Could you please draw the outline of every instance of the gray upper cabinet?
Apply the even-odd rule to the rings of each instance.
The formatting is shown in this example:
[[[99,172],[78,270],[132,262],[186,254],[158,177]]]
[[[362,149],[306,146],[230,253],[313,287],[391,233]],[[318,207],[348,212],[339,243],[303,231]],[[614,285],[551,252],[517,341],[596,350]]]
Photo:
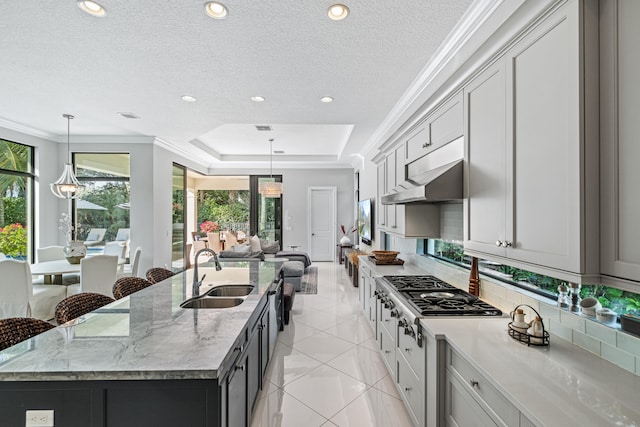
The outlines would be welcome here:
[[[468,164],[465,248],[472,255],[510,258],[510,264],[531,270],[561,276],[574,281],[598,276],[597,232],[598,215],[597,202],[598,177],[597,154],[597,82],[584,72],[588,61],[597,61],[597,42],[588,39],[594,35],[595,20],[589,14],[589,2],[574,0],[563,4],[514,43],[498,61],[482,73],[465,88],[465,98]]]
[[[464,223],[465,249],[478,251],[484,253],[505,256],[505,248],[496,245],[496,241],[506,241],[505,216],[506,210],[505,201],[506,174],[505,161],[505,102],[505,80],[504,57],[475,78],[464,90],[466,142],[465,156],[468,161],[465,171],[465,192],[464,209],[466,221]]]
[[[640,86],[636,83],[640,72],[640,57],[637,52],[640,39],[638,28],[640,16],[640,3],[636,0],[602,0],[600,4],[600,80],[601,184],[601,266],[603,281],[616,283],[620,278],[637,282],[626,284],[637,288],[640,277],[640,227],[637,222],[640,217],[640,193],[637,186],[640,181],[640,168],[637,163],[640,158],[640,144],[637,139],[640,132]]]
[[[406,163],[410,163],[453,140],[458,138],[463,135],[463,118],[462,97],[459,92],[453,96],[447,101],[427,116],[412,129],[403,140],[406,151]]]
[[[377,165],[377,188],[376,211],[374,215],[376,219],[376,223],[379,229],[384,229],[386,223],[385,206],[381,202],[381,197],[386,194],[386,162],[384,161]]]

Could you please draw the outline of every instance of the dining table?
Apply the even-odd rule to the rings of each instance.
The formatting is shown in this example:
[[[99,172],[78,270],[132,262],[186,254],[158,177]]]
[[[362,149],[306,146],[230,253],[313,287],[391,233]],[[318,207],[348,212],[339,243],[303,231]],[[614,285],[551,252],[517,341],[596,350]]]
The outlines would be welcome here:
[[[62,274],[76,274],[80,273],[81,265],[80,263],[74,264],[69,263],[65,258],[61,260],[54,260],[30,264],[30,267],[32,276],[44,275],[44,284],[62,284]],[[118,258],[118,266],[126,264],[126,260],[123,258]]]

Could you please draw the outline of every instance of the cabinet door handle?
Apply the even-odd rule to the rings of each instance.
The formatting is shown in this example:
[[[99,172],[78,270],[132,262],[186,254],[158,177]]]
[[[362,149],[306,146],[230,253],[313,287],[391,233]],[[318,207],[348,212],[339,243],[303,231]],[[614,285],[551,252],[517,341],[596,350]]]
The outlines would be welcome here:
[[[432,143],[431,142],[427,142],[422,144],[422,148],[426,148],[430,146],[431,146]]]
[[[411,391],[412,388],[410,387],[406,387],[403,389],[407,392]]]
[[[242,365],[240,366],[236,366],[235,369],[236,370],[244,371],[245,367],[246,366]]]
[[[408,352],[412,349],[408,348],[403,349],[406,351],[404,352]]]
[[[501,247],[503,244],[503,242],[499,240],[496,241],[496,246],[499,247]]]
[[[502,246],[506,248],[507,247],[512,247],[512,243],[507,241],[503,241],[505,242],[502,242]]]
[[[388,350],[387,350],[383,351],[386,353],[384,354],[388,354],[392,352]]]
[[[479,382],[477,380],[471,379],[470,378],[469,382],[472,387],[474,387],[474,388],[479,386]]]

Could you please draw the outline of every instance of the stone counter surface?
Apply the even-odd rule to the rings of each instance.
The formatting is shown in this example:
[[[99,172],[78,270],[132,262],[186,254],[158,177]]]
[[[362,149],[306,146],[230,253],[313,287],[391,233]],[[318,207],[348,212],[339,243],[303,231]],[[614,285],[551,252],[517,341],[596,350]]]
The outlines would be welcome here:
[[[84,316],[84,320],[71,327],[58,327],[0,352],[0,381],[87,380],[193,379],[213,379],[224,373],[226,358],[236,340],[247,326],[249,320],[270,287],[280,266],[279,262],[243,263],[224,263],[220,273],[209,267],[200,268],[200,277],[206,273],[203,288],[224,284],[254,284],[257,289],[238,306],[224,309],[183,309],[179,305],[192,295],[192,270],[179,274]]]
[[[528,347],[510,337],[507,332],[509,319],[506,315],[498,318],[470,317],[427,317],[420,322],[427,333],[444,340],[463,357],[528,418],[538,426],[640,426],[640,378],[617,366],[567,341],[552,335],[548,347]],[[364,257],[359,258],[370,268],[373,276],[433,274],[410,263],[403,266],[377,266]]]

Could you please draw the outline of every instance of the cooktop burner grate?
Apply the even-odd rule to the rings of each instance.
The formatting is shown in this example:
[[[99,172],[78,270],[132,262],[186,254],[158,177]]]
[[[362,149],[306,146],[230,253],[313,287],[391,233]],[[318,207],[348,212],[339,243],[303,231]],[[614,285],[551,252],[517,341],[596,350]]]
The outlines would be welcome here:
[[[442,315],[496,316],[503,315],[500,310],[461,289],[455,287],[432,276],[383,276],[385,280],[400,293],[421,316]]]

